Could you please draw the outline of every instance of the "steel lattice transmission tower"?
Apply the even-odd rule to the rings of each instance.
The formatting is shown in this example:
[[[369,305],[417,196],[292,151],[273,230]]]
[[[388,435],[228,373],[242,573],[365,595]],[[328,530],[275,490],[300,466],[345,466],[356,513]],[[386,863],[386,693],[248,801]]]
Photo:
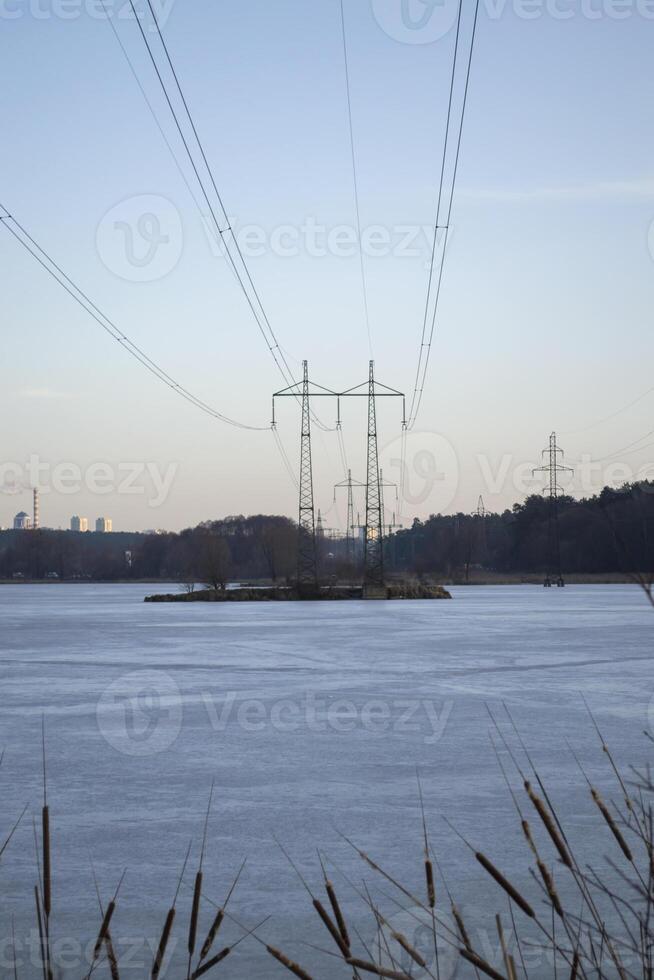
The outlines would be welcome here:
[[[367,466],[366,491],[366,511],[364,553],[364,594],[371,595],[377,593],[382,594],[385,586],[383,552],[383,505],[377,440],[376,401],[374,373],[374,360],[369,362],[368,401]]]
[[[337,428],[340,428],[340,399],[357,397],[368,399],[368,460],[366,488],[366,515],[364,595],[375,597],[385,595],[383,569],[383,507],[377,449],[376,412],[376,397],[403,398],[403,425],[406,425],[405,397],[403,393],[382,384],[376,384],[374,378],[374,362],[369,362],[369,380],[344,391],[336,391],[309,382],[307,361],[303,361],[303,382],[296,382],[273,394],[272,429],[276,429],[275,404],[277,397],[292,398],[301,403],[302,410],[299,495],[298,569],[298,586],[308,594],[318,586],[318,575],[311,450],[311,418],[310,399],[317,397],[335,398],[337,402]]]
[[[304,360],[303,365],[301,438],[299,496],[298,545],[298,585],[317,588],[318,580],[316,537],[314,509],[313,480],[311,448],[311,425],[308,368],[308,362]]]
[[[548,562],[544,583],[545,587],[552,587],[552,577],[556,577],[556,585],[562,588],[565,584],[562,573],[558,506],[558,499],[562,491],[558,481],[558,474],[565,472],[573,472],[572,468],[562,464],[563,450],[557,446],[556,432],[551,432],[548,448],[542,451],[542,455],[548,458],[546,463],[534,469],[533,473],[541,472],[548,473],[549,483],[547,490],[549,498],[548,536],[549,537]]]

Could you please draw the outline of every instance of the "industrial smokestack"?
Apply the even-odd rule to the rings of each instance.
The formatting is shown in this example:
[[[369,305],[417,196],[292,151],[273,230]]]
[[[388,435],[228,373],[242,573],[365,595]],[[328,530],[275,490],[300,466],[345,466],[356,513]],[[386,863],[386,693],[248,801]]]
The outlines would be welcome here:
[[[39,503],[39,492],[37,488],[34,488],[33,493],[33,529],[38,531],[40,522]]]

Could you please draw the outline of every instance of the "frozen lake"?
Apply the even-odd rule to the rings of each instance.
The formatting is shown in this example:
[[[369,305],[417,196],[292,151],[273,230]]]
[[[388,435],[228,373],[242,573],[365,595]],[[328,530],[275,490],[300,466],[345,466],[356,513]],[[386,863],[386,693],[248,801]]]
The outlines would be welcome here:
[[[480,878],[474,860],[440,817],[446,815],[502,868],[519,878],[527,862],[515,814],[490,745],[488,706],[504,719],[502,703],[507,703],[564,813],[582,841],[592,813],[565,740],[570,739],[592,776],[609,794],[613,788],[580,695],[584,693],[620,763],[642,763],[649,753],[643,731],[654,719],[654,612],[634,586],[570,586],[563,590],[527,586],[455,588],[453,602],[380,602],[152,605],[141,601],[153,586],[52,586],[0,587],[1,749],[6,750],[0,774],[0,836],[8,829],[26,802],[39,818],[41,716],[45,713],[54,858],[53,939],[60,944],[64,977],[84,976],[74,940],[95,937],[100,922],[89,862],[93,859],[105,902],[127,867],[112,935],[125,964],[121,976],[149,976],[150,953],[143,941],[156,943],[190,837],[196,845],[189,881],[193,878],[211,779],[216,782],[205,868],[205,895],[219,903],[243,857],[249,860],[230,909],[249,927],[272,914],[260,934],[326,980],[352,976],[337,960],[309,949],[303,942],[329,947],[329,940],[272,836],[286,844],[318,892],[317,846],[359,885],[366,869],[338,835],[337,827],[418,892],[422,876],[416,765],[421,773],[433,844],[448,883],[469,915],[493,897],[492,910],[507,908]],[[0,863],[0,976],[10,976],[6,941],[15,915],[22,978],[36,976],[26,943],[33,925],[34,844],[31,818],[26,817]],[[289,976],[250,938],[210,976],[256,980]],[[336,869],[331,872],[346,907],[366,942],[374,942],[375,925]],[[184,944],[189,892],[181,890],[179,951]],[[224,936],[236,941],[240,930],[229,923]],[[550,976],[545,966],[536,967],[530,977]],[[612,843],[603,838],[594,848],[609,852]]]

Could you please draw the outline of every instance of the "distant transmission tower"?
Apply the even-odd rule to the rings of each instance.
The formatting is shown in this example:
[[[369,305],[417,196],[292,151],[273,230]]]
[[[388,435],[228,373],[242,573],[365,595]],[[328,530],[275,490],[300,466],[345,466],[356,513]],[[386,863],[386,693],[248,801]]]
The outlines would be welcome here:
[[[365,530],[365,525],[361,525],[357,513],[357,522],[354,521],[354,488],[366,488],[367,484],[353,478],[349,468],[347,479],[338,483],[334,484],[334,504],[336,500],[336,490],[347,488],[346,554],[349,561],[353,561],[355,557],[355,548],[354,529]],[[382,472],[380,468],[380,477],[379,484],[382,495],[384,488],[394,488],[397,502],[398,498],[398,487],[396,483],[384,481]],[[387,525],[383,523],[383,529],[390,533],[393,529],[403,527],[395,522],[395,513],[393,513],[392,523]],[[383,517],[383,506],[382,508],[382,519]]]
[[[478,501],[478,504],[476,514],[477,521],[479,525],[479,540],[480,556],[483,557],[486,553],[487,548],[486,531],[486,520],[485,520],[487,513],[483,498],[480,494]]]
[[[375,388],[374,373],[374,360],[369,362],[367,459],[366,498],[366,526],[364,546],[364,596],[382,595],[384,590],[383,535],[383,505],[378,455]]]
[[[298,587],[317,588],[318,580],[316,536],[314,510],[313,479],[311,448],[310,407],[308,369],[308,362],[304,360],[303,365],[301,438],[299,496],[298,547]]]
[[[351,470],[348,468],[346,480],[334,485],[334,504],[336,501],[336,490],[340,488],[347,488],[347,510],[346,533],[346,559],[348,563],[353,563],[355,558],[354,527],[354,501],[353,488],[355,484],[353,480]],[[357,486],[364,486],[359,481],[355,481]]]
[[[563,450],[557,446],[556,433],[552,432],[550,436],[548,448],[543,450],[542,455],[548,457],[548,462],[533,470],[533,474],[541,471],[549,474],[549,485],[547,489],[549,497],[548,540],[548,563],[544,583],[544,587],[551,587],[554,576],[558,588],[565,585],[562,573],[558,505],[558,497],[563,492],[558,482],[558,474],[565,472],[573,472],[572,468],[566,466],[558,459],[563,457]]]

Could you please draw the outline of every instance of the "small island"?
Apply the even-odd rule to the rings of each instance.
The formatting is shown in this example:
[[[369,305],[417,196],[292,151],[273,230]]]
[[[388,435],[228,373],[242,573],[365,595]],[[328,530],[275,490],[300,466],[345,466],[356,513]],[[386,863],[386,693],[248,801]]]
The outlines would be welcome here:
[[[187,589],[178,593],[152,595],[145,597],[145,602],[227,602],[250,601],[326,601],[371,598],[365,595],[363,586],[331,585],[310,588],[293,586],[247,587]],[[451,599],[451,595],[443,586],[411,582],[398,582],[385,585],[374,598],[383,599]]]

